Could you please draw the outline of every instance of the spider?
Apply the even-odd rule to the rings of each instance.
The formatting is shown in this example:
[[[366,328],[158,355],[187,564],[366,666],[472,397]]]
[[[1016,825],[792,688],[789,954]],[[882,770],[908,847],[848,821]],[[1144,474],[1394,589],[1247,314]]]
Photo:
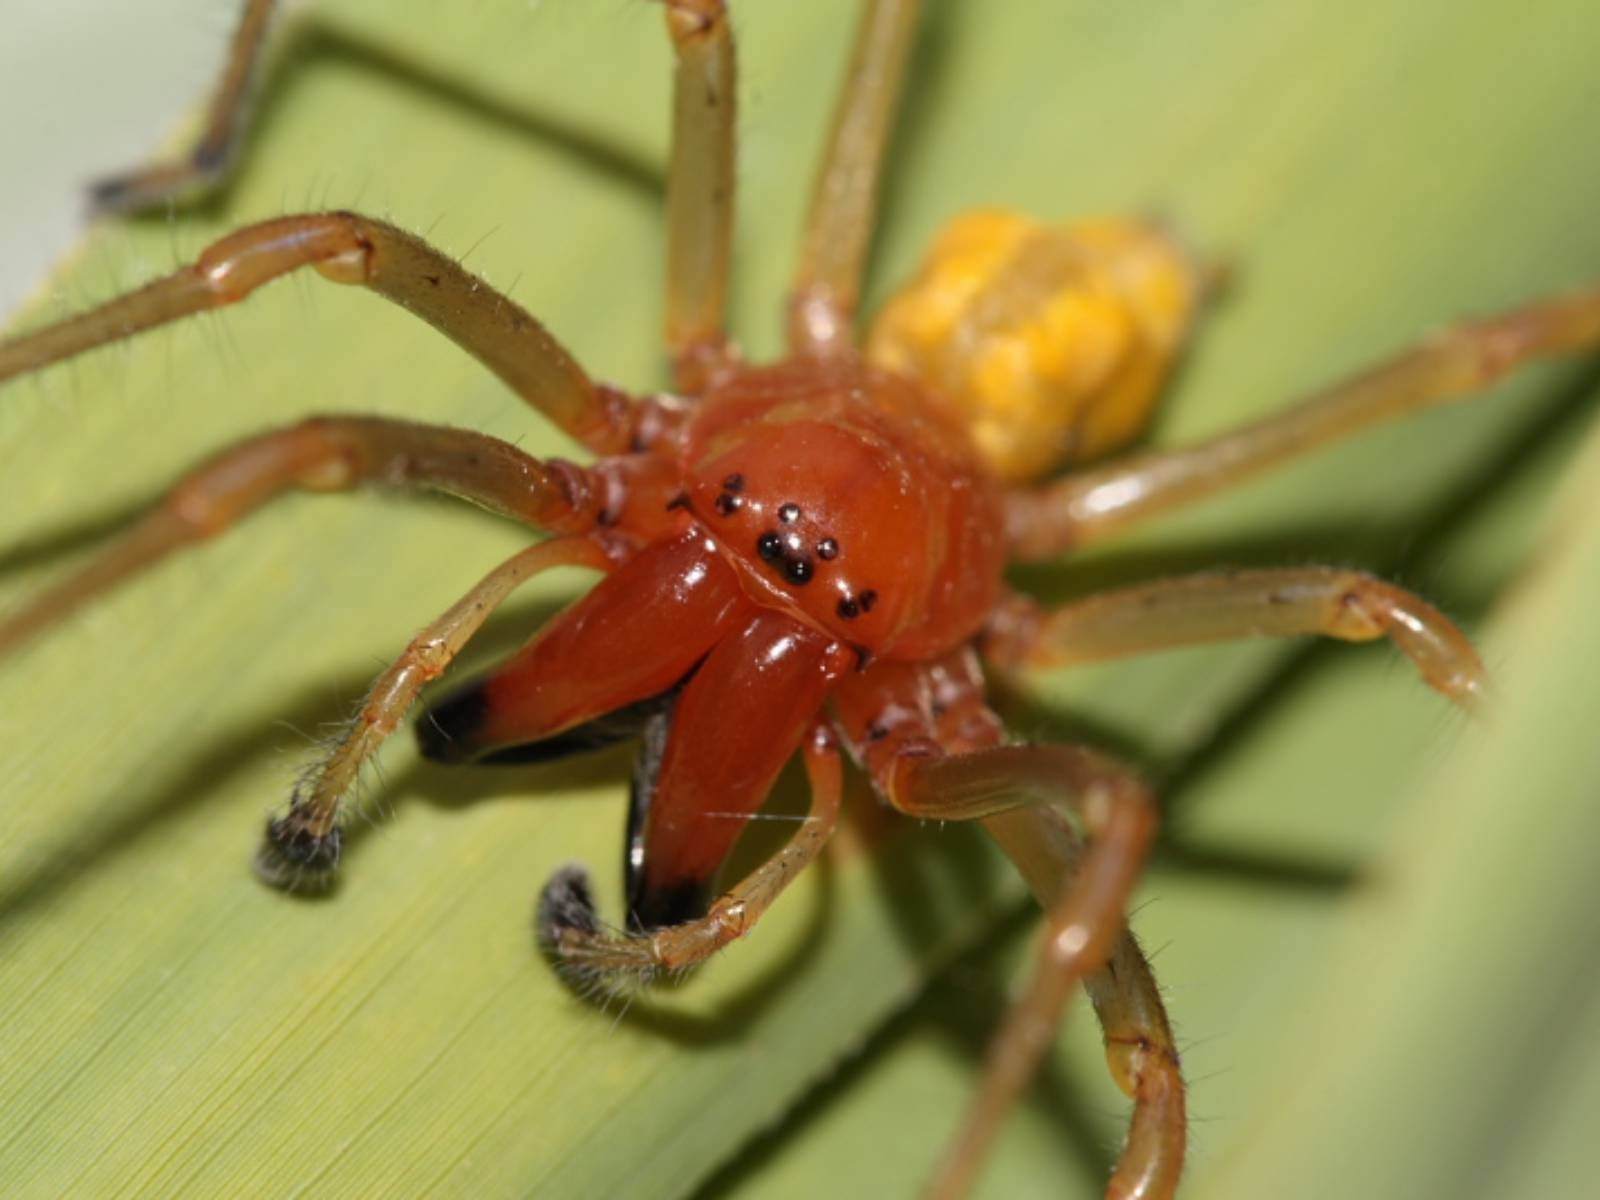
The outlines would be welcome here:
[[[29,370],[173,316],[230,301],[300,265],[389,296],[441,327],[562,428],[603,456],[591,467],[532,459],[483,436],[358,417],[321,419],[244,443],[197,471],[109,553],[0,626],[0,645],[17,642],[178,545],[220,532],[247,509],[290,487],[335,491],[365,481],[449,490],[557,535],[508,560],[430,627],[380,680],[355,726],[316,779],[269,828],[262,866],[274,878],[329,871],[338,863],[340,805],[359,766],[488,614],[520,581],[559,562],[592,565],[609,578],[499,670],[434,704],[418,726],[425,752],[439,759],[540,759],[637,734],[643,742],[628,836],[628,931],[602,927],[583,875],[563,871],[544,892],[541,927],[556,957],[586,975],[636,974],[690,964],[743,933],[826,838],[838,810],[840,748],[863,766],[892,806],[916,816],[981,820],[1026,874],[1052,919],[1036,982],[1001,1035],[982,1094],[935,1187],[959,1193],[1053,1026],[1072,982],[1086,983],[1105,1026],[1113,1071],[1135,1099],[1134,1126],[1112,1194],[1171,1195],[1183,1158],[1182,1086],[1160,998],[1120,915],[1152,829],[1147,789],[1116,761],[1088,748],[1008,747],[984,700],[977,653],[1002,669],[1080,661],[1247,633],[1321,633],[1358,641],[1388,634],[1441,692],[1464,702],[1480,688],[1480,669],[1465,639],[1425,602],[1354,571],[1307,569],[1210,575],[1125,589],[1050,612],[1002,590],[1004,557],[1046,558],[1238,479],[1340,431],[1481,385],[1528,356],[1590,345],[1600,334],[1600,300],[1590,293],[1541,303],[1435,340],[1353,387],[1196,450],[1119,459],[1039,485],[1040,476],[1123,445],[1139,429],[1198,298],[1197,270],[1161,231],[1120,220],[1055,227],[992,211],[957,222],[859,350],[851,331],[880,153],[916,16],[914,4],[870,6],[841,111],[824,169],[791,308],[789,360],[768,369],[746,366],[722,333],[732,178],[732,41],[721,4],[668,4],[680,75],[669,205],[669,345],[678,379],[675,394],[634,398],[594,384],[534,320],[410,235],[355,214],[312,214],[249,227],[215,244],[192,270],[0,349],[0,374]],[[772,862],[722,893],[715,885],[737,827],[696,821],[708,803],[754,811],[783,760],[801,750],[814,790],[812,817]],[[123,182],[102,197],[164,195],[181,174]],[[227,157],[207,142],[197,160],[208,169]]]

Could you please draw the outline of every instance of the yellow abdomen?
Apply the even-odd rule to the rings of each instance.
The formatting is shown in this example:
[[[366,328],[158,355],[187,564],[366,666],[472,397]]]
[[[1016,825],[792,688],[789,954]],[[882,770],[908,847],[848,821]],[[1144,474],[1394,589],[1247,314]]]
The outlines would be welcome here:
[[[982,208],[956,218],[941,233],[915,279],[891,299],[875,322],[868,341],[868,357],[875,365],[927,381],[960,411],[989,469],[1006,481],[1025,482],[1124,446],[1145,428],[1158,392],[1192,322],[1200,289],[1199,271],[1172,237],[1152,225],[1111,217],[1050,226],[1012,211]]]

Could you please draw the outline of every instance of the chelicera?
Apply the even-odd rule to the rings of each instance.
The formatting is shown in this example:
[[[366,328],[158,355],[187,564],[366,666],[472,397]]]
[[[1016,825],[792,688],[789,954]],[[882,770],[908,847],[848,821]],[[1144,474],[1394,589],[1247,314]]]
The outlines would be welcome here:
[[[280,493],[374,485],[447,491],[550,535],[496,567],[420,634],[378,681],[346,735],[267,831],[258,863],[274,882],[312,881],[338,867],[341,822],[356,773],[493,612],[521,582],[557,564],[590,565],[607,577],[503,664],[432,703],[416,725],[424,753],[443,762],[539,761],[634,737],[640,746],[628,824],[624,928],[604,925],[582,870],[559,871],[540,898],[540,931],[551,954],[584,980],[625,981],[695,964],[745,933],[827,841],[839,815],[843,756],[861,766],[886,804],[914,818],[980,821],[1018,865],[1048,916],[1033,981],[997,1038],[976,1101],[932,1185],[941,1196],[966,1190],[1001,1119],[1042,1055],[1074,983],[1090,992],[1114,1076],[1134,1102],[1130,1133],[1107,1194],[1166,1198],[1176,1191],[1186,1142],[1183,1079],[1162,999],[1123,914],[1155,829],[1150,791],[1134,772],[1091,747],[1012,745],[985,699],[984,673],[1109,658],[1224,637],[1315,634],[1355,641],[1388,637],[1436,690],[1465,705],[1482,692],[1483,668],[1462,633],[1422,599],[1357,571],[1316,567],[1205,574],[1138,585],[1048,610],[1004,586],[1007,561],[1055,557],[1369,425],[1477,390],[1528,359],[1600,343],[1600,291],[1556,298],[1455,329],[1273,418],[1190,448],[1109,458],[1137,436],[1202,299],[1204,271],[1161,229],[1114,218],[1051,226],[992,210],[953,221],[920,271],[857,343],[857,299],[880,165],[919,11],[913,1],[870,0],[817,184],[789,307],[789,354],[775,365],[747,364],[725,335],[734,162],[734,47],[723,0],[665,0],[677,71],[668,197],[667,344],[676,377],[672,393],[636,397],[596,383],[534,318],[415,236],[347,211],[284,217],[233,232],[179,271],[79,316],[0,344],[0,380],[190,314],[225,305],[300,267],[377,292],[439,328],[596,457],[589,465],[535,458],[484,434],[377,418],[323,417],[237,443],[183,478],[159,506],[89,564],[0,623],[5,651],[173,551],[218,534]],[[119,178],[98,189],[102,203],[138,207],[215,178],[238,140],[240,104],[273,4],[250,0],[207,132],[187,162]],[[810,777],[811,811],[788,844],[743,880],[719,878],[741,828],[726,813],[755,814],[784,763],[798,752]]]

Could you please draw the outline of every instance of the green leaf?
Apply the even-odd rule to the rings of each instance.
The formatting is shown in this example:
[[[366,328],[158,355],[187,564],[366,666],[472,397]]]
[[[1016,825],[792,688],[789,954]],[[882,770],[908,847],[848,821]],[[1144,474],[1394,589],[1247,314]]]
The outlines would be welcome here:
[[[782,1117],[960,947],[989,932],[1018,947],[1020,892],[992,853],[949,830],[849,842],[710,970],[617,1019],[571,1000],[531,950],[529,905],[551,868],[582,858],[615,895],[626,759],[517,773],[436,771],[397,738],[366,798],[380,823],[356,837],[343,888],[321,903],[265,891],[245,865],[261,820],[381,664],[521,536],[470,511],[373,497],[287,500],[228,539],[161,568],[0,667],[6,837],[0,848],[0,1173],[12,1193],[685,1195],[719,1170],[713,1194],[907,1193],[954,1124],[1008,960],[965,964],[798,1116]],[[1458,719],[1383,647],[1311,653],[1275,646],[1223,647],[1049,678],[1013,707],[1027,735],[1105,734],[1159,775],[1171,802],[1171,840],[1138,916],[1189,1049],[1200,1195],[1450,1195],[1577,1194],[1588,1174],[1560,1097],[1594,1095],[1591,980],[1595,761],[1587,731],[1592,549],[1578,516],[1486,644],[1505,685],[1497,724]],[[1165,443],[1225,427],[1401,345],[1438,322],[1580,282],[1600,265],[1592,58],[1600,12],[1581,0],[1275,6],[934,4],[895,161],[872,290],[881,298],[949,214],[995,201],[1046,213],[1154,209],[1236,271],[1157,432]],[[243,174],[223,202],[177,219],[100,226],[38,320],[157,273],[238,223],[301,207],[357,206],[421,231],[515,294],[600,374],[637,389],[657,385],[666,58],[658,12],[646,5],[467,5],[321,0],[288,21]],[[187,465],[232,438],[315,411],[372,411],[473,425],[551,454],[570,450],[458,351],[370,297],[310,280],[276,286],[240,308],[88,357],[0,396],[0,605],[29,592]],[[1222,562],[1346,562],[1392,568],[1477,630],[1522,567],[1593,377],[1570,367],[1529,372],[1485,402],[1383,431],[1026,583],[1051,595]],[[745,76],[737,321],[753,354],[770,355],[808,177],[855,5],[735,5]],[[1047,1085],[1015,1124],[986,1183],[993,1196],[1094,1194],[1123,1118],[1080,1010]],[[513,645],[584,580],[545,582],[489,629],[485,653]]]

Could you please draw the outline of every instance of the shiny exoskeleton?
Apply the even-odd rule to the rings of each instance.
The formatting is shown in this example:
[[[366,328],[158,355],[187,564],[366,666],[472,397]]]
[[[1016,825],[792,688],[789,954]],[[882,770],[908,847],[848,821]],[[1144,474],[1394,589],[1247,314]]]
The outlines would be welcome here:
[[[916,383],[851,359],[732,369],[712,382],[689,416],[635,456],[600,461],[591,469],[617,498],[608,536],[640,545],[616,571],[504,666],[436,707],[419,724],[426,753],[442,759],[543,757],[535,743],[627,708],[643,715],[656,697],[671,693],[671,733],[650,777],[637,780],[634,801],[640,840],[629,856],[628,913],[636,928],[652,929],[704,916],[721,866],[741,831],[728,813],[754,813],[833,691],[845,680],[870,690],[874,663],[936,660],[970,642],[996,607],[1006,555],[1001,494],[961,426]],[[630,732],[612,718],[613,734]]]
[[[1034,976],[993,1044],[977,1099],[930,1185],[939,1197],[964,1193],[1007,1110],[1044,1054],[1074,984],[1090,995],[1114,1078],[1135,1103],[1108,1197],[1171,1198],[1177,1189],[1187,1140],[1182,1072],[1158,987],[1124,916],[1155,828],[1150,791],[1134,772],[1087,746],[1011,745],[985,698],[984,672],[1084,662],[1221,638],[1308,633],[1355,641],[1387,637],[1440,693],[1468,705],[1482,692],[1482,666],[1461,632],[1422,599],[1358,571],[1320,567],[1212,573],[1157,581],[1047,609],[1003,585],[1006,562],[1056,556],[1370,425],[1478,390],[1528,359],[1600,344],[1600,289],[1574,293],[1456,328],[1276,416],[1194,446],[1085,463],[1122,449],[1140,433],[1200,303],[1204,273],[1161,228],[1111,217],[1056,226],[997,209],[957,217],[858,346],[857,303],[882,162],[919,14],[918,0],[868,0],[807,222],[789,307],[789,354],[775,366],[748,365],[724,332],[734,193],[734,52],[724,0],[663,0],[677,65],[669,178],[666,338],[677,381],[673,392],[637,397],[597,384],[534,318],[432,246],[384,222],[347,212],[300,214],[248,226],[212,244],[191,264],[76,317],[0,342],[0,382],[188,315],[224,306],[301,267],[395,302],[448,336],[596,458],[587,466],[535,457],[472,431],[371,417],[325,416],[240,441],[183,477],[158,506],[83,567],[0,621],[2,653],[175,551],[217,535],[280,494],[378,485],[447,491],[549,535],[498,565],[428,626],[377,680],[355,721],[268,828],[257,866],[273,883],[312,884],[337,868],[348,796],[360,770],[501,602],[528,578],[557,565],[589,566],[606,577],[498,667],[431,704],[416,726],[424,753],[443,761],[535,762],[635,737],[640,743],[626,838],[624,927],[605,926],[582,868],[561,868],[543,891],[538,920],[547,951],[583,982],[633,981],[695,963],[742,935],[824,846],[839,816],[843,750],[891,807],[919,819],[979,821],[1016,864],[1048,916]],[[274,0],[249,0],[204,131],[187,158],[105,181],[94,193],[104,207],[139,208],[212,185],[233,160]],[[743,826],[796,751],[807,767],[812,807],[788,843],[743,880],[720,878]]]

